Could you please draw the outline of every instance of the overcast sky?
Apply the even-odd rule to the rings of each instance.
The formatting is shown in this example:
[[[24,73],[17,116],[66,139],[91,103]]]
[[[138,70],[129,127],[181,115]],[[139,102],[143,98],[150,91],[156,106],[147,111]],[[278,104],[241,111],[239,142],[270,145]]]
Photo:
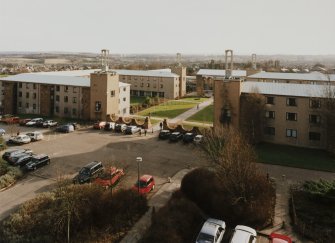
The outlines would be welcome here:
[[[180,52],[186,54],[222,54],[225,49],[233,49],[235,54],[335,54],[335,0],[180,0],[6,0],[0,0],[0,51],[53,51],[94,52],[98,53],[100,49],[107,48],[113,53],[173,53]]]

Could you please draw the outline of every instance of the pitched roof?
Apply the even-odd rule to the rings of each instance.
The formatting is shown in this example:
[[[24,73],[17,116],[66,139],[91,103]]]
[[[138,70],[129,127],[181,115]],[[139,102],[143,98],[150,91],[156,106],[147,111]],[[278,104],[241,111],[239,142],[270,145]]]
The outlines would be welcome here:
[[[248,78],[267,79],[274,79],[281,80],[279,79],[288,80],[297,80],[316,81],[335,81],[335,76],[334,74],[330,74],[329,76],[319,72],[301,73],[289,73],[271,72],[267,72],[264,71],[248,76]]]
[[[284,96],[307,97],[317,97],[319,98],[326,97],[327,90],[332,89],[333,92],[335,92],[335,86],[323,85],[304,84],[286,83],[278,83],[262,82],[246,81],[242,83],[241,93],[258,93],[268,95],[280,95]]]
[[[217,69],[200,69],[197,73],[197,75],[206,76],[224,77],[225,77],[225,70]],[[233,70],[232,72],[232,76],[237,77],[246,77],[247,73],[246,70]]]

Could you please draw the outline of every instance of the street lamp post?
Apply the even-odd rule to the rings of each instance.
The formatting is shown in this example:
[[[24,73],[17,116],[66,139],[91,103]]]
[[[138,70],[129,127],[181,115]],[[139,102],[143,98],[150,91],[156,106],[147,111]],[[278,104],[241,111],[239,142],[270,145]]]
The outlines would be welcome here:
[[[137,184],[138,190],[138,194],[140,194],[140,162],[142,162],[142,157],[138,157],[136,158],[138,170],[138,179]]]

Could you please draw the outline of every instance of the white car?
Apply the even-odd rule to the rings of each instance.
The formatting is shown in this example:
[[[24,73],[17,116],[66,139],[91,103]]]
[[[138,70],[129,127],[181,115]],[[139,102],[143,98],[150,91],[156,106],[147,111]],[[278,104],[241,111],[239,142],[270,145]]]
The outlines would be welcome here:
[[[29,126],[35,126],[37,123],[42,122],[43,122],[43,118],[35,118],[31,120],[24,125]]]
[[[196,144],[200,144],[201,143],[203,139],[203,135],[196,135],[194,138],[193,142]]]
[[[53,127],[58,125],[59,124],[55,121],[51,120],[47,120],[43,122],[43,127]]]
[[[29,136],[31,139],[31,141],[38,141],[43,139],[44,137],[42,133],[37,131],[33,131],[35,132],[30,132],[25,135]]]
[[[216,219],[210,218],[203,224],[203,225],[199,234],[196,240],[196,243],[220,243],[222,240],[223,236],[225,232],[226,225],[224,221]]]
[[[253,229],[249,227],[241,225],[237,225],[235,228],[234,233],[230,241],[230,243],[256,243],[257,235],[256,231]]]
[[[29,136],[25,135],[18,135],[18,136],[11,138],[10,138],[8,142],[10,143],[19,144],[26,144],[31,142],[31,138]]]
[[[4,129],[0,128],[0,136],[1,136],[5,135],[6,131]]]

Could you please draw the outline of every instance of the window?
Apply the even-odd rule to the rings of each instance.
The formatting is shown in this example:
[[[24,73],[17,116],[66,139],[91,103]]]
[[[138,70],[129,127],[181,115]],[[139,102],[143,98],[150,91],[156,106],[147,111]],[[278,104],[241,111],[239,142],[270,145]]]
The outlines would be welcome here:
[[[18,102],[18,107],[21,108],[22,106],[22,102]]]
[[[26,103],[26,108],[29,108],[29,103]]]
[[[317,115],[310,115],[309,118],[310,123],[316,124],[320,124],[321,122],[321,116]]]
[[[144,85],[144,83],[141,83],[140,87],[143,87]]]
[[[30,93],[26,92],[26,98],[29,98],[29,94]]]
[[[33,109],[36,110],[36,104],[33,104]]]
[[[35,93],[33,93],[33,99],[36,99],[37,98],[37,94]]]
[[[115,95],[115,90],[114,90],[110,91],[111,98],[112,97],[116,96]]]
[[[309,140],[320,141],[321,135],[320,133],[316,132],[309,132]]]
[[[74,104],[77,103],[76,97],[74,97],[73,96],[72,101]]]
[[[147,87],[150,87],[150,83],[147,83]]]
[[[275,134],[275,128],[273,127],[265,127],[264,133],[267,135],[271,135],[274,136]]]
[[[30,84],[26,83],[26,89],[29,89],[29,85]]]
[[[64,107],[64,114],[68,114],[68,108],[66,107]]]
[[[19,86],[19,88],[22,88],[22,83],[20,81]]]
[[[265,116],[267,118],[271,119],[275,119],[275,111],[266,111]]]
[[[56,97],[56,101],[59,101],[60,100],[60,96],[58,95],[56,95],[55,99]]]
[[[77,111],[76,108],[73,108],[72,111],[72,115],[77,115]]]
[[[67,104],[68,100],[68,96],[64,96],[64,102],[66,102]]]
[[[69,90],[68,86],[64,86],[64,92],[68,92],[68,88]]]
[[[56,91],[60,92],[58,91],[60,91],[60,86],[58,84],[56,87]]]
[[[22,97],[22,92],[20,90],[19,95],[19,97]]]
[[[163,84],[160,84],[160,88],[163,88]]]
[[[127,108],[124,108],[123,110],[123,114],[126,114],[127,112]]]
[[[77,93],[77,89],[79,89],[77,87],[73,87],[73,93]]]
[[[37,87],[35,83],[33,85],[33,89],[37,89],[35,88]]]
[[[126,101],[126,97],[124,97],[123,99],[124,103]]]
[[[124,87],[123,89],[124,93],[126,91],[126,87]]]
[[[291,129],[286,129],[286,136],[289,137],[297,138],[297,130]]]
[[[59,107],[57,105],[55,108],[55,112],[58,113],[59,113]]]
[[[294,98],[287,98],[286,101],[287,106],[297,106],[296,99]]]
[[[293,113],[287,112],[286,115],[286,120],[295,121],[297,121],[297,113]]]
[[[266,104],[274,104],[274,97],[266,97]]]
[[[310,108],[312,108],[316,109],[321,107],[321,101],[318,99],[310,99],[310,103],[308,104],[310,104]]]

